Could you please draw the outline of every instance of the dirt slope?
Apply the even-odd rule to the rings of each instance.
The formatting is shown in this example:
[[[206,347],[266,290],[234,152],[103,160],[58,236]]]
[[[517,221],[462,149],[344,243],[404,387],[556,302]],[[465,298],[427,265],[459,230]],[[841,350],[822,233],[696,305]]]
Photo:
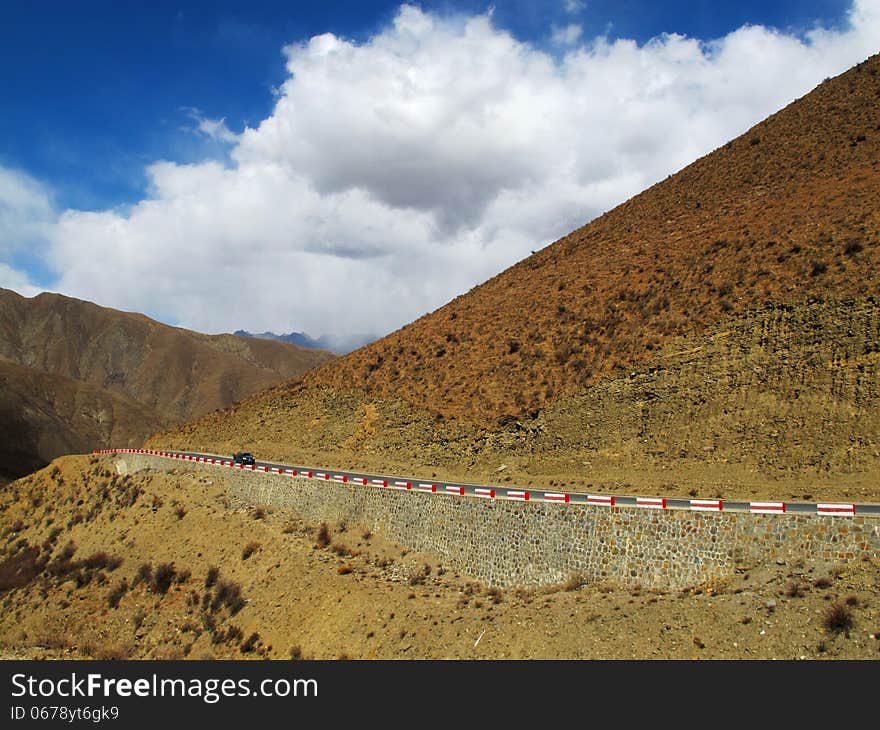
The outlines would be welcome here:
[[[227,413],[216,414],[153,439],[153,445],[198,448],[224,453],[246,439],[260,455],[337,466],[354,465],[539,484],[560,483],[576,488],[718,492],[726,498],[768,495],[880,500],[880,387],[878,383],[880,264],[880,57],[874,55],[695,163],[437,310],[379,341],[310,372],[302,381],[260,394]]]
[[[10,455],[17,455],[16,477],[68,450],[88,451],[101,445],[139,442],[156,430],[232,405],[246,396],[289,379],[333,357],[330,353],[303,349],[284,343],[221,335],[210,336],[162,325],[140,314],[124,313],[60,295],[45,293],[30,299],[0,288],[0,364],[6,385],[1,397],[5,415],[0,459],[8,463]]]
[[[7,486],[0,495],[0,653],[7,658],[205,658],[602,659],[880,659],[880,591],[877,560],[825,566],[802,564],[739,565],[731,579],[672,592],[622,589],[611,584],[583,585],[576,575],[564,585],[540,591],[496,590],[450,570],[429,554],[416,554],[367,532],[363,526],[331,524],[323,541],[319,525],[300,522],[279,511],[233,508],[226,500],[217,475],[183,467],[170,474],[146,472],[118,475],[110,458],[62,457],[47,469]]]

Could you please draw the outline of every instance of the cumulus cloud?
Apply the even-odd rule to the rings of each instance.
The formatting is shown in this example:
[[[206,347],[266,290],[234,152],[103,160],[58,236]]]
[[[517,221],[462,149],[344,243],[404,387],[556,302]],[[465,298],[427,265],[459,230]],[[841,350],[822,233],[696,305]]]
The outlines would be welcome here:
[[[51,222],[54,214],[49,193],[40,183],[21,171],[0,166],[0,255],[8,256],[12,253],[37,245],[43,241],[47,224]]]
[[[288,77],[280,87],[271,116],[235,136],[220,122],[207,121],[202,131],[230,144],[229,161],[185,165],[166,160],[149,166],[150,196],[124,213],[64,211],[52,228],[49,261],[58,275],[57,290],[109,306],[140,311],[202,331],[263,330],[345,334],[389,331],[433,309],[718,146],[834,75],[876,52],[880,18],[876,1],[860,0],[853,5],[846,28],[836,31],[818,28],[800,38],[759,26],[745,26],[722,38],[701,40],[668,34],[639,46],[635,41],[573,38],[561,57],[553,57],[494,25],[491,14],[448,18],[403,5],[387,28],[360,44],[327,33],[285,47]]]
[[[12,289],[26,296],[32,296],[39,291],[23,267],[29,263],[45,255],[48,235],[55,220],[55,214],[49,192],[40,183],[21,171],[0,166],[0,260],[0,287]]]

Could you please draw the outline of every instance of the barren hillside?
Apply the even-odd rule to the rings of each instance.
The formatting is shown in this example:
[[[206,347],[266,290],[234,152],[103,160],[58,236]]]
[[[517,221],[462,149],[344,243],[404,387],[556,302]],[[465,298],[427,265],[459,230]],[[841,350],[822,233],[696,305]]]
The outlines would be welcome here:
[[[733,577],[673,592],[595,583],[586,586],[576,574],[562,584],[538,590],[499,590],[451,570],[431,555],[411,552],[360,525],[331,523],[325,529],[261,506],[238,509],[229,503],[220,483],[224,473],[183,466],[169,474],[148,471],[120,474],[110,457],[63,457],[42,471],[11,484],[0,495],[0,656],[7,658],[104,658],[171,659],[185,658],[448,659],[877,659],[880,655],[880,607],[876,560],[824,566],[803,563],[739,564]]]
[[[727,498],[777,492],[789,499],[808,489],[815,496],[880,500],[880,388],[878,384],[880,272],[880,56],[873,56],[691,165],[439,309],[379,341],[312,371],[302,380],[258,395],[233,409],[156,437],[153,445],[224,451],[245,440],[265,457],[318,460],[329,465],[354,465],[593,488],[717,491]]]
[[[0,449],[11,476],[20,476],[63,453],[88,451],[101,445],[141,443],[153,431],[227,407],[249,395],[294,377],[333,357],[330,353],[299,348],[289,344],[223,335],[210,336],[163,325],[139,314],[125,313],[48,292],[29,299],[0,288],[0,369],[3,375],[4,442]]]

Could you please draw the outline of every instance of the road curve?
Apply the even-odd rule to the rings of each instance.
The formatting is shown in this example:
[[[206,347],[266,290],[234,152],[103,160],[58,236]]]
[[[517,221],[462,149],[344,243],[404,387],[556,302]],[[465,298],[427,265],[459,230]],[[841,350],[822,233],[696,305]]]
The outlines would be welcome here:
[[[819,516],[880,516],[880,504],[864,503],[820,503],[752,501],[729,501],[717,499],[696,499],[589,494],[580,492],[549,491],[431,480],[409,477],[394,476],[261,461],[252,466],[234,464],[231,458],[185,451],[166,451],[142,449],[105,449],[92,452],[98,454],[135,453],[275,474],[356,486],[418,492],[493,500],[552,503],[561,505],[576,504],[608,508],[623,506],[648,509],[751,513],[756,514],[809,514]]]

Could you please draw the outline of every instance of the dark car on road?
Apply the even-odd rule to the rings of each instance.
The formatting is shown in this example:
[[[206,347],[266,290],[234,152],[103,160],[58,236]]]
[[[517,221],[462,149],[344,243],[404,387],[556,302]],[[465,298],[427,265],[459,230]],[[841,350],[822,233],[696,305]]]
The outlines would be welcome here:
[[[239,452],[233,455],[233,462],[238,464],[249,465],[255,465],[255,457],[249,452]]]

